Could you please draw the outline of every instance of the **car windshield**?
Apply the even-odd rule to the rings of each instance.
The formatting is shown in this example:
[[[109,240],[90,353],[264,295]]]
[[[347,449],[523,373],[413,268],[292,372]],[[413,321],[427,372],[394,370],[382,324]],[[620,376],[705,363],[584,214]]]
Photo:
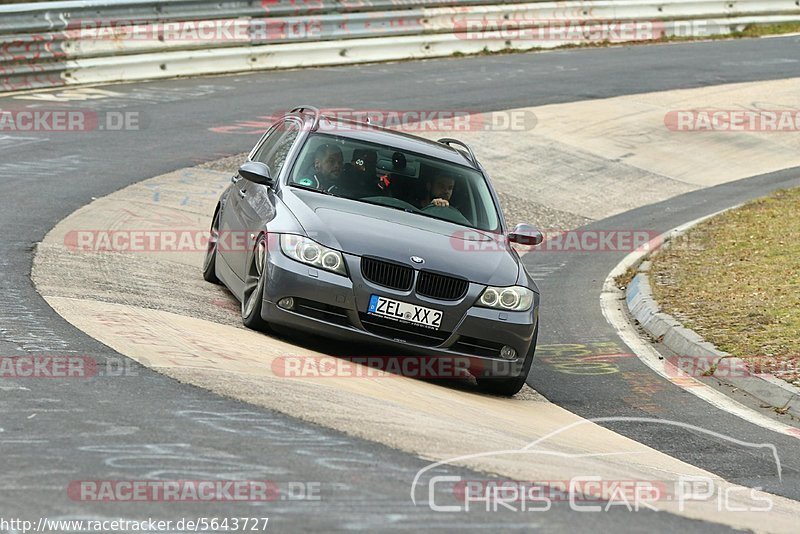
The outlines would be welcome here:
[[[488,186],[482,173],[468,167],[387,146],[327,134],[313,134],[308,137],[288,180],[288,185],[323,192],[367,203],[380,205],[487,231],[498,231],[500,227],[498,214]]]

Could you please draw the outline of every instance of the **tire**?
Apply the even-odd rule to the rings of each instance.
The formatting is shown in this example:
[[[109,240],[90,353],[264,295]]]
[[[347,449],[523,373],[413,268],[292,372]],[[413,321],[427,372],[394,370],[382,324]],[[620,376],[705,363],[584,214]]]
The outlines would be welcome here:
[[[242,298],[242,322],[247,328],[268,333],[271,330],[268,323],[261,316],[267,274],[266,270],[267,260],[267,244],[266,237],[263,233],[256,241],[253,254],[245,278],[245,287]]]
[[[480,391],[484,393],[500,396],[504,396],[509,397],[513,396],[520,391],[525,384],[527,374],[523,374],[512,378],[478,378],[477,380]]]
[[[538,323],[533,335],[532,348],[527,356],[520,374],[512,377],[494,377],[476,378],[478,386],[481,392],[493,395],[511,397],[520,391],[525,384],[534,358],[535,349],[538,337]]]
[[[205,256],[203,266],[203,279],[208,282],[219,285],[221,282],[216,274],[216,260],[219,231],[219,223],[220,211],[218,206],[212,221],[208,246]]]

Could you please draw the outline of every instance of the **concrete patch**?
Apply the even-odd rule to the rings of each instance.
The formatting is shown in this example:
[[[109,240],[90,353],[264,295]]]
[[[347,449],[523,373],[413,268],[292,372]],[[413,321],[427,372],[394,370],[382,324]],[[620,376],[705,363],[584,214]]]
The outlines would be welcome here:
[[[620,97],[537,108],[537,134],[608,160],[614,161],[693,186],[706,187],[800,165],[800,138],[797,131],[779,132],[717,131],[671,131],[664,122],[668,114],[682,110],[800,110],[800,78],[775,81],[735,84]],[[643,193],[632,188],[630,192],[635,195]]]
[[[534,396],[504,399],[470,393],[402,377],[346,378],[281,378],[274,373],[276,359],[284,355],[323,356],[263,335],[160,311],[88,300],[48,297],[48,302],[72,323],[114,349],[162,373],[231,397],[274,409],[284,413],[417,454],[433,461],[475,455],[455,462],[475,469],[521,480],[565,480],[590,474],[608,480],[662,481],[673,485],[681,477],[707,477],[722,489],[736,487],[707,472],[684,463],[592,423],[583,424],[550,437],[528,453],[522,452],[529,443],[582,421],[579,417]],[[738,514],[718,510],[716,501],[687,502],[682,510],[675,501],[659,501],[658,508],[689,517],[754,529],[761,519],[758,513]],[[769,523],[773,531],[792,532],[798,505],[790,500],[773,496],[759,495],[773,500]],[[731,505],[744,506],[751,500],[737,497],[738,492],[732,492]]]

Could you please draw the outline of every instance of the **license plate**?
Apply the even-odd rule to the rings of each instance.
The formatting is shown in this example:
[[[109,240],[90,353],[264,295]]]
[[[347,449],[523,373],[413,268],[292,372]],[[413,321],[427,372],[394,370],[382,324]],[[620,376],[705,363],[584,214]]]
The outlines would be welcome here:
[[[443,313],[444,312],[391,299],[377,295],[372,295],[369,304],[368,313],[374,315],[384,317],[406,323],[409,323],[433,329],[439,329]]]

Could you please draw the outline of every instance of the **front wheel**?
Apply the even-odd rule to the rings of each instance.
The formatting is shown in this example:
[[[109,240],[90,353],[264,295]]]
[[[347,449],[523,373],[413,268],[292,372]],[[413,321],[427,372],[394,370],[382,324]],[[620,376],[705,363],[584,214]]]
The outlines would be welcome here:
[[[490,377],[492,378],[476,378],[478,386],[481,392],[499,396],[505,396],[509,397],[513,396],[520,391],[525,384],[527,378],[527,374],[522,374],[512,378],[508,377],[504,378]]]
[[[482,392],[499,396],[504,396],[511,397],[520,391],[525,384],[533,361],[538,335],[538,324],[533,335],[531,350],[526,359],[519,374],[511,377],[497,377],[493,376],[481,377],[477,377],[476,380],[479,388]]]
[[[262,234],[257,240],[252,258],[245,277],[245,287],[242,300],[242,321],[245,326],[251,329],[261,331],[270,331],[269,324],[261,317],[264,294],[264,290],[267,274],[267,247],[266,236]]]
[[[221,283],[216,274],[216,262],[217,248],[219,233],[219,222],[220,212],[219,208],[215,212],[210,231],[208,246],[204,259],[203,268],[203,278],[208,282],[215,284]]]

